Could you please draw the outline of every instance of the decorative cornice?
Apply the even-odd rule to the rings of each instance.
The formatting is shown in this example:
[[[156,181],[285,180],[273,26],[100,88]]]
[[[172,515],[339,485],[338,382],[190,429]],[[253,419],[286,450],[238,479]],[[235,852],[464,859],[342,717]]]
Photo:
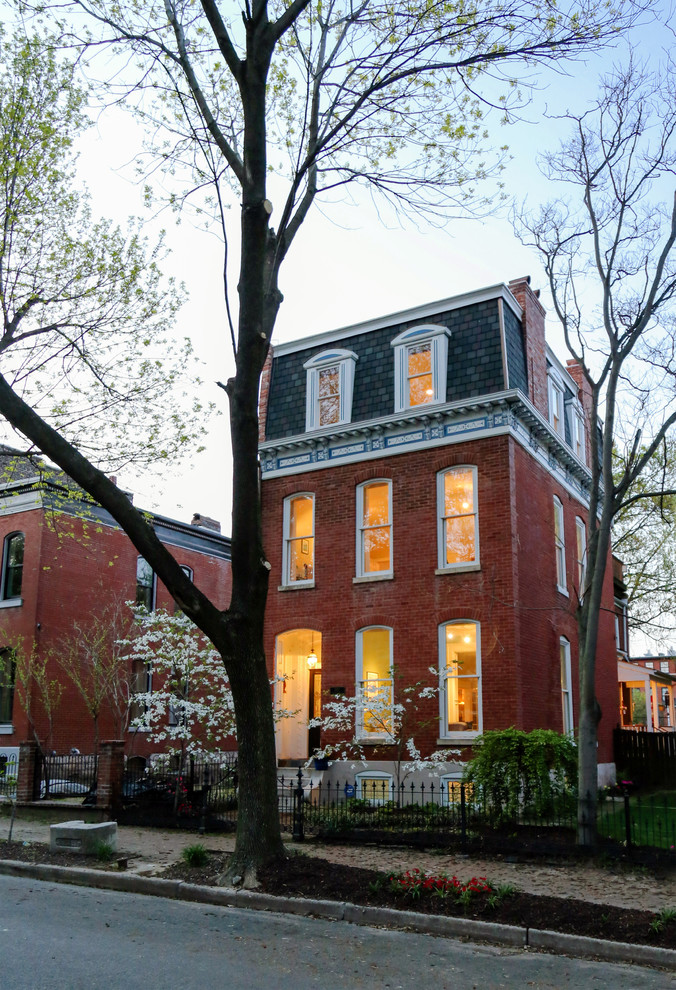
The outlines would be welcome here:
[[[320,430],[262,443],[259,447],[263,479],[289,475],[411,451],[453,444],[467,440],[510,434],[565,487],[584,502],[588,502],[591,473],[520,390],[515,389],[462,401],[408,411],[384,418]]]

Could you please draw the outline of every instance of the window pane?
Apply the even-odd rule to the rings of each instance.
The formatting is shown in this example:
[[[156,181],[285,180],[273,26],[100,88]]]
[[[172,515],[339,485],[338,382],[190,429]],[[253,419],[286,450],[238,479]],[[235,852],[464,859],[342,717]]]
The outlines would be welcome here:
[[[313,499],[308,496],[302,496],[292,500],[290,507],[290,529],[289,534],[291,538],[306,537],[312,537],[313,515]]]
[[[11,723],[12,717],[14,686],[16,661],[13,653],[10,649],[5,649],[0,652],[0,723]]]
[[[461,563],[472,563],[475,559],[475,517],[471,516],[447,519],[445,523],[445,536],[446,564]]]
[[[363,526],[375,526],[389,524],[389,485],[386,483],[371,484],[364,488],[363,493]]]
[[[409,348],[407,352],[407,373],[409,388],[409,406],[415,406],[431,402],[434,397],[434,391],[432,371],[432,363],[431,344],[427,343]]]
[[[444,478],[444,513],[445,517],[465,514],[474,512],[473,470],[459,469],[447,472]]]
[[[363,537],[364,543],[364,563],[363,568],[365,573],[390,571],[390,531],[389,526],[376,528],[364,531]]]
[[[311,537],[289,540],[289,577],[291,581],[304,580],[312,580],[313,574],[314,539]]]
[[[339,366],[336,365],[319,371],[318,381],[319,421],[320,426],[338,422],[340,417],[340,405]]]
[[[24,534],[16,534],[8,538],[6,545],[4,593],[4,599],[20,597],[22,585],[22,577],[24,554]]]
[[[474,624],[454,623],[446,626],[446,665],[449,672],[454,675],[473,675],[477,674],[476,661],[476,628]]]
[[[360,716],[358,720],[358,733],[363,734],[386,735],[392,732],[392,692],[390,640],[390,629],[366,629],[362,634],[362,670]]]

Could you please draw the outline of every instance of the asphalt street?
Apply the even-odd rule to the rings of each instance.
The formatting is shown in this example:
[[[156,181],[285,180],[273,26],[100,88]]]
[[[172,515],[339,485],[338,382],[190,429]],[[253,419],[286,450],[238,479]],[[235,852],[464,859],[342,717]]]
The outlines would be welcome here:
[[[676,974],[627,965],[602,963],[524,951],[467,944],[449,939],[354,926],[344,923],[187,903],[157,898],[0,876],[0,986],[5,990],[166,990],[169,986],[189,990],[259,990],[293,990],[358,988],[408,990],[432,987],[436,990],[494,990],[498,988],[533,988],[537,990],[662,990],[676,987]]]

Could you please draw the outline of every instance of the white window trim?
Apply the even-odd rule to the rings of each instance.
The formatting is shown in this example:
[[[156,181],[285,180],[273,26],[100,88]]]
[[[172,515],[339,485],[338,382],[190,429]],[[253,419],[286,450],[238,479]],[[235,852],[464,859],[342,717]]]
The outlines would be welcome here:
[[[559,643],[560,647],[560,660],[561,658],[561,650],[563,650],[563,656],[562,661],[565,667],[566,682],[568,686],[567,691],[562,690],[562,714],[563,734],[573,736],[574,734],[574,709],[572,679],[570,643],[566,637],[560,637]]]
[[[356,581],[382,580],[393,577],[393,533],[392,510],[392,480],[387,478],[374,478],[366,481],[357,486],[356,497]],[[388,570],[380,571],[365,571],[364,566],[363,535],[366,530],[363,526],[364,508],[364,490],[374,484],[386,484],[388,489],[388,517],[390,560],[390,566]]]
[[[364,709],[363,694],[363,686],[365,682],[364,671],[363,644],[363,634],[371,630],[387,630],[389,634],[389,670],[391,718],[393,719],[394,715],[393,672],[393,627],[378,624],[361,628],[356,632],[355,669],[356,704],[355,715],[355,736],[358,742],[365,744],[373,743],[374,744],[391,743],[395,741],[393,734],[386,732],[365,732],[363,728],[363,713]]]
[[[554,517],[554,531],[555,553],[556,576],[557,588],[560,593],[569,596],[567,585],[565,542],[564,515],[563,504],[557,495],[553,495]],[[556,518],[558,514],[560,525],[560,541],[556,534]],[[560,577],[563,577],[563,583],[560,582]]]
[[[355,369],[355,364],[358,359],[354,352],[340,348],[333,348],[309,359],[303,366],[306,371],[306,431],[330,428],[351,422]],[[319,419],[319,372],[335,365],[339,366],[339,416],[337,422],[320,426]]]
[[[433,404],[446,403],[448,347],[448,342],[451,332],[447,327],[426,324],[405,330],[390,342],[394,350],[395,396],[394,412],[400,412],[411,408],[422,410]],[[419,406],[411,407],[408,402],[407,375],[407,355],[409,347],[423,344],[431,342],[431,364],[433,395],[430,402]]]
[[[374,806],[379,806],[395,798],[394,779],[392,774],[384,771],[374,770],[373,771],[365,770],[355,774],[355,797],[362,798],[362,789],[361,784],[363,779],[388,781],[389,785],[385,790],[385,794],[380,798],[369,798],[368,796],[363,800],[368,800]]]
[[[24,557],[25,555],[25,532],[16,530],[6,534],[3,541],[0,582],[0,601],[6,608],[9,605],[14,606],[22,604],[23,600],[21,595],[10,597],[6,595],[7,578],[9,567],[9,552],[11,541],[16,537],[22,537],[23,543]],[[22,564],[22,582],[23,580],[23,562]]]
[[[580,402],[576,398],[568,403],[568,408],[569,424],[571,439],[571,447],[575,455],[582,463],[586,465],[586,442],[584,413]],[[581,442],[581,449],[579,453],[577,449],[577,438],[578,430]]]
[[[282,571],[282,582],[281,589],[286,590],[296,588],[309,588],[315,585],[314,576],[316,561],[315,553],[316,547],[314,543],[315,535],[315,495],[311,492],[296,492],[284,498],[283,509],[283,538]],[[295,499],[304,497],[312,499],[312,529],[311,536],[313,540],[313,578],[290,581],[289,576],[289,568],[290,562],[289,545],[291,541],[290,534],[290,506]]]
[[[564,406],[565,392],[563,381],[553,367],[549,367],[547,372],[548,378],[548,416],[549,422],[552,427],[559,436],[565,437],[565,410]],[[559,424],[559,429],[556,429],[554,411],[554,396],[558,394]]]
[[[581,602],[584,596],[584,591],[587,575],[587,551],[586,526],[584,522],[580,517],[576,517],[576,558],[577,562],[578,594]],[[580,549],[582,552],[580,556]]]
[[[473,465],[454,465],[437,473],[437,530],[438,552],[438,567],[435,573],[439,574],[480,570],[480,555],[478,505],[478,468]],[[470,563],[461,562],[457,563],[447,563],[445,559],[446,555],[445,549],[444,528],[445,485],[444,480],[447,474],[463,470],[471,470],[473,475],[473,513],[475,521],[475,560]]]
[[[473,740],[483,733],[481,650],[481,624],[478,620],[463,618],[456,618],[440,624],[438,628],[438,646],[440,686],[439,692],[440,712],[439,732],[439,742]],[[476,674],[466,675],[477,678],[477,716],[478,726],[477,730],[458,731],[448,732],[446,728],[447,721],[446,682],[451,678],[447,675],[446,654],[446,631],[449,625],[470,624],[475,625],[476,649]],[[458,675],[451,675],[454,679]]]
[[[151,606],[148,611],[151,613],[155,611],[157,606],[157,576],[154,570],[151,568],[152,577],[151,592]],[[138,578],[139,561],[143,560],[146,564],[148,563],[142,555],[138,555],[137,560],[136,585],[137,590],[139,585]]]
[[[441,776],[439,781],[440,791],[440,803],[442,807],[459,807],[461,803],[460,790],[458,789],[458,802],[450,802],[448,795],[448,784],[453,784],[460,785],[463,781],[463,771],[455,771],[446,773]],[[466,807],[470,804],[466,795]]]

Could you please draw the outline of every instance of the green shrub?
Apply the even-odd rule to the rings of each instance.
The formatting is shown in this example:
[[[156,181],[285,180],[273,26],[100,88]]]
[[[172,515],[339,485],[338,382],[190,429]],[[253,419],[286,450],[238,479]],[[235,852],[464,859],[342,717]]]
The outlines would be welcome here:
[[[197,843],[184,848],[181,854],[183,861],[190,867],[199,867],[204,866],[208,858],[208,854],[206,849],[203,844]]]
[[[474,757],[466,766],[464,780],[472,784],[479,801],[489,807],[498,821],[516,819],[525,810],[538,817],[550,814],[559,799],[575,790],[577,771],[577,751],[572,738],[550,730],[540,729],[528,732],[513,728],[485,732],[473,745]]]
[[[108,862],[112,860],[115,854],[115,849],[112,844],[103,840],[96,843],[94,847],[94,852],[97,859],[102,862]]]

